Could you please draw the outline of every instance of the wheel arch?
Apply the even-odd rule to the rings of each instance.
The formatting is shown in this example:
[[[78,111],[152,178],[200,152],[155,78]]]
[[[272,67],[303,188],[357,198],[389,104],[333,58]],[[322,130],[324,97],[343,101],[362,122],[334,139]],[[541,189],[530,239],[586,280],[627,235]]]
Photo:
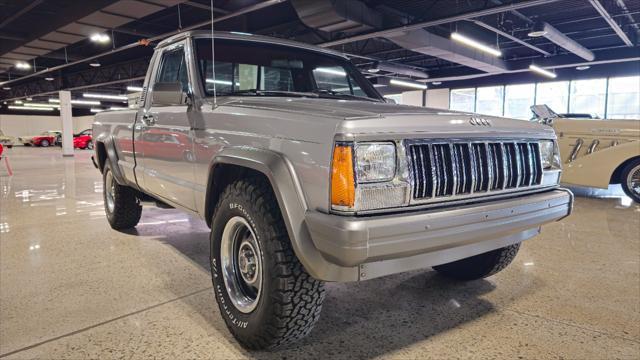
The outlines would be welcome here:
[[[640,159],[640,155],[638,155],[629,158],[621,163],[613,172],[611,176],[610,183],[611,184],[618,184],[622,183],[623,179],[622,178],[622,172],[625,167],[629,164],[635,161],[639,161]]]
[[[294,252],[307,271],[316,279],[331,281],[354,281],[358,279],[358,268],[338,266],[328,261],[322,256],[313,243],[305,222],[305,218],[308,207],[301,186],[292,163],[283,155],[272,151],[252,148],[241,147],[237,148],[226,148],[216,155],[210,164],[206,192],[204,214],[207,224],[211,227],[211,222],[218,199],[225,186],[238,176],[249,173],[257,173],[264,177],[273,190],[287,230]],[[224,170],[233,172],[231,176]]]

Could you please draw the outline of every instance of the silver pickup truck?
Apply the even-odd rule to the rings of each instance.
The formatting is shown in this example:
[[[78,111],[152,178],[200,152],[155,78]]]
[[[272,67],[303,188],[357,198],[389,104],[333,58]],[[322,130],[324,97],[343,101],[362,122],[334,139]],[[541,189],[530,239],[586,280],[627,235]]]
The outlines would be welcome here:
[[[210,260],[214,294],[230,332],[248,349],[266,349],[286,344],[307,335],[318,319],[324,296],[324,281],[360,281],[411,270],[431,267],[446,276],[467,281],[489,276],[505,268],[514,258],[522,241],[536,236],[543,224],[559,220],[572,212],[572,192],[558,187],[561,170],[555,134],[550,127],[529,122],[424,108],[389,104],[342,54],[304,44],[252,35],[228,33],[187,32],[162,41],[155,49],[137,109],[99,113],[94,122],[95,162],[104,177],[104,202],[108,221],[115,230],[134,227],[139,221],[144,200],[180,209],[204,219],[211,228]]]

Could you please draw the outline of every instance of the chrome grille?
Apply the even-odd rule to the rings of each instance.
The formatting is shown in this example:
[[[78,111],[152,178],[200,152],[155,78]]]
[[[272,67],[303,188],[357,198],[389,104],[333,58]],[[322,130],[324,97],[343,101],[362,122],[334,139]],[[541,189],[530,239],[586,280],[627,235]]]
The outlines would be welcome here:
[[[408,148],[409,161],[413,177],[412,194],[414,200],[426,200],[445,197],[468,195],[476,193],[489,193],[502,190],[525,188],[540,185],[542,180],[542,171],[540,159],[540,151],[538,142],[524,141],[478,142],[465,142],[461,141],[445,142],[434,141],[426,143],[409,143]]]

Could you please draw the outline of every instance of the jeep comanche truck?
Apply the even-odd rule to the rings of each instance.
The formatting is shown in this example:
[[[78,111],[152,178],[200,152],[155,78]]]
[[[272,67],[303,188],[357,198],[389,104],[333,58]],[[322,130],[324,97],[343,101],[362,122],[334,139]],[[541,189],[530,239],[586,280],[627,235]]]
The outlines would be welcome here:
[[[319,317],[326,281],[360,281],[406,271],[431,267],[446,276],[467,281],[487,277],[505,268],[514,258],[522,241],[539,234],[541,225],[561,219],[571,212],[573,197],[569,191],[558,187],[561,167],[553,129],[536,123],[388,103],[343,54],[308,45],[253,35],[219,33],[197,32],[180,33],[159,43],[150,62],[138,108],[97,114],[93,128],[95,143],[94,161],[103,175],[106,216],[113,229],[133,228],[139,222],[144,200],[180,209],[204,219],[210,227],[210,261],[214,294],[227,326],[242,345],[253,350],[281,346],[307,335]]]

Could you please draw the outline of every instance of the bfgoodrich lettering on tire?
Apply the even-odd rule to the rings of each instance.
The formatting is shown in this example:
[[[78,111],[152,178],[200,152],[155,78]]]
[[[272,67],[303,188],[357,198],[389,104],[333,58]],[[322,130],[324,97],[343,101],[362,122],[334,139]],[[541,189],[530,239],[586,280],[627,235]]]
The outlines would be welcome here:
[[[253,177],[232,183],[223,191],[214,213],[211,236],[211,268],[214,292],[223,318],[230,331],[243,346],[250,349],[268,349],[285,345],[304,337],[310,332],[319,317],[325,293],[323,283],[311,277],[305,270],[294,254],[276,199],[268,183],[261,178]]]

